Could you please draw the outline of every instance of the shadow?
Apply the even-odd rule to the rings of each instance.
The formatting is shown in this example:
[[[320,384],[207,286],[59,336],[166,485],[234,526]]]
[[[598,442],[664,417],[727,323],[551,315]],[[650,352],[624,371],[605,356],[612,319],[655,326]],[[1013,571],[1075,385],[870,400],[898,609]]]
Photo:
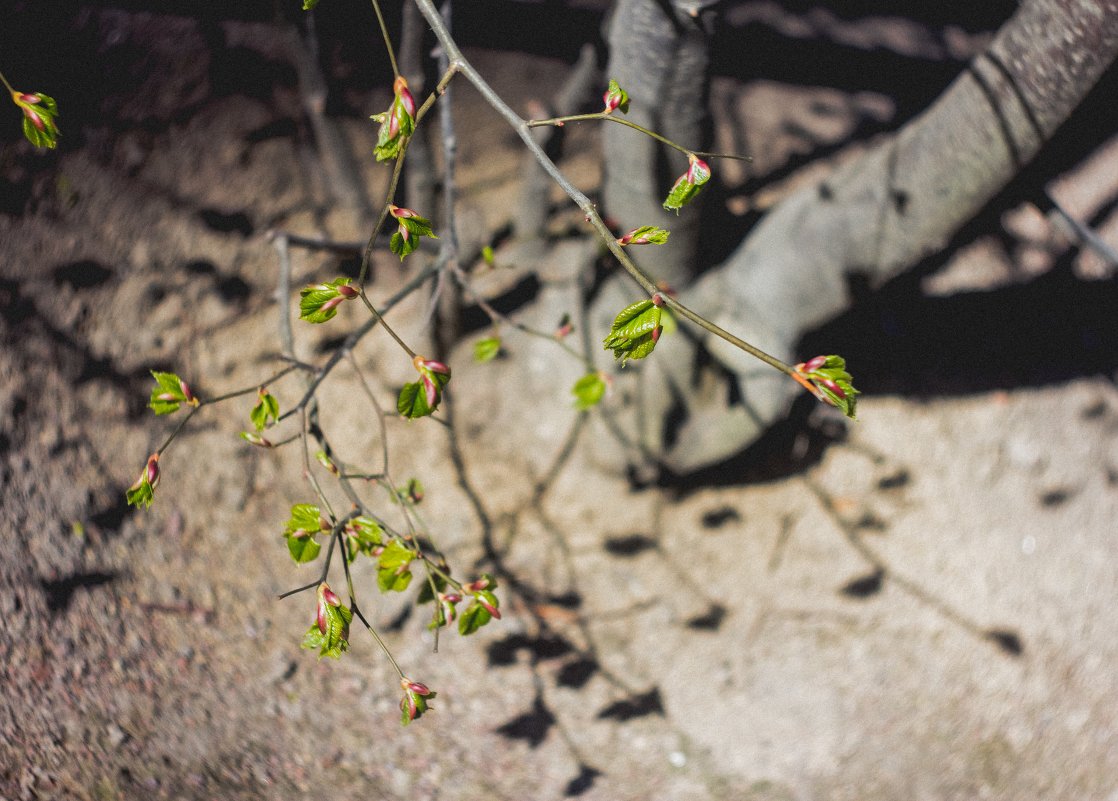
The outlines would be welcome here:
[[[488,662],[491,667],[516,665],[518,654],[522,651],[530,655],[533,661],[553,659],[568,655],[575,650],[569,641],[558,635],[543,634],[533,637],[520,634],[514,634],[490,643],[487,649]]]
[[[69,607],[77,590],[98,587],[112,582],[120,575],[116,572],[90,572],[86,573],[76,573],[61,579],[52,580],[40,579],[40,586],[45,595],[48,609],[54,614],[64,613]]]
[[[548,734],[557,721],[556,717],[544,703],[538,694],[534,700],[532,709],[510,720],[496,729],[496,733],[508,739],[524,741],[532,748],[537,748],[546,739]]]
[[[578,774],[573,778],[568,783],[564,791],[564,797],[576,797],[590,790],[597,778],[603,775],[603,773],[589,765],[585,764],[580,764]]]
[[[603,544],[604,550],[612,556],[630,558],[649,550],[654,550],[658,547],[656,541],[644,534],[635,533],[633,534],[607,538]]]
[[[114,275],[114,270],[93,260],[82,260],[56,266],[51,273],[52,278],[56,284],[66,285],[75,290],[94,288],[102,285],[110,280]]]
[[[658,687],[654,688],[645,693],[637,694],[611,704],[602,709],[596,716],[600,719],[606,719],[624,722],[636,718],[657,715],[663,717],[665,713]]]

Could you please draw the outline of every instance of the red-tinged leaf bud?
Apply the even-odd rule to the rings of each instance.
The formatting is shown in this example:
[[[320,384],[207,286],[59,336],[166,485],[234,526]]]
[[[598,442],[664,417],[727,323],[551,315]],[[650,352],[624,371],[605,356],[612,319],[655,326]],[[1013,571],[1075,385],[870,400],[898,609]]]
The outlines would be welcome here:
[[[658,292],[651,295],[651,300],[654,306],[658,307],[662,307],[664,303],[663,296]]]
[[[242,432],[241,437],[249,443],[255,446],[267,448],[273,447],[273,444],[266,438],[255,432]]]
[[[155,400],[166,401],[178,401],[180,397],[176,394],[171,392],[163,392],[165,393],[160,393],[155,396]]]
[[[25,115],[36,128],[41,131],[45,131],[45,124],[39,114],[30,109],[24,108],[23,110]]]
[[[145,468],[144,477],[153,490],[157,487],[160,477],[159,466],[158,468],[159,453],[150,455]]]
[[[710,168],[708,164],[699,158],[693,156],[689,158],[689,164],[685,179],[690,183],[695,184],[703,184],[710,178]]]
[[[573,330],[573,325],[568,322],[557,329],[554,335],[556,339],[562,339],[570,335]]]
[[[326,635],[328,628],[328,623],[326,605],[324,601],[320,599],[317,605],[316,612],[316,624],[320,632],[324,635]]]
[[[25,103],[32,104],[36,104],[40,103],[42,99],[40,95],[36,93],[21,93],[19,96],[19,100]]]
[[[494,619],[501,620],[501,613],[497,608],[482,598],[478,598],[477,601]]]
[[[320,595],[324,602],[334,607],[339,607],[341,604],[341,600],[337,594],[324,583],[321,583],[319,589]]]
[[[320,531],[331,531],[333,527],[332,523],[328,518],[324,516],[320,516],[319,521]]]
[[[804,363],[800,367],[801,372],[810,373],[815,371],[825,366],[828,357],[820,355],[815,357]]]
[[[411,209],[390,205],[389,210],[390,215],[397,219],[419,217],[418,213]]]
[[[437,404],[439,399],[438,394],[438,389],[433,380],[428,375],[424,374],[421,379],[424,389],[426,402],[429,408],[434,409]]]
[[[359,290],[351,285],[347,284],[339,284],[337,287],[338,292],[347,299],[351,299],[356,298],[359,294]]]
[[[463,585],[463,590],[469,593],[474,593],[485,589],[490,586],[490,580],[487,578],[482,578]]]
[[[413,118],[416,116],[416,104],[413,96],[408,88],[406,79],[402,76],[398,76],[394,82],[393,89],[396,96],[400,98],[406,112]]]
[[[651,339],[654,345],[658,342],[662,332],[662,326],[657,325],[651,333]]]
[[[193,393],[189,385],[184,380],[180,379],[179,382],[180,390],[188,403],[192,405],[197,406],[199,402]]]
[[[327,312],[330,310],[334,309],[343,303],[347,298],[343,295],[339,295],[326,301],[320,308],[320,312]]]
[[[418,709],[414,694],[409,693],[405,693],[401,703],[401,710],[407,715],[408,719],[414,721],[418,716]]]
[[[425,685],[419,682],[415,682],[405,677],[406,678],[401,679],[401,685],[405,691],[407,691],[423,697],[429,696],[431,693],[430,689]]]
[[[462,599],[460,595],[456,593],[439,593],[438,597],[440,601],[451,604],[459,603]]]
[[[846,392],[833,380],[826,378],[819,378],[817,380],[819,384],[827,389],[841,399],[846,399]]]

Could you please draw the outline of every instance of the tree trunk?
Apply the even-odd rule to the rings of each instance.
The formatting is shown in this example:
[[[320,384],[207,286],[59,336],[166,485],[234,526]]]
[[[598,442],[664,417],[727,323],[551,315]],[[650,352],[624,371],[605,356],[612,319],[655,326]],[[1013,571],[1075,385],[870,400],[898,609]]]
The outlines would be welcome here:
[[[701,11],[712,0],[618,0],[613,11],[609,33],[610,55],[606,78],[614,78],[631,96],[631,108],[626,117],[686,147],[701,151],[709,137],[708,99],[709,29],[713,22],[710,13]],[[631,129],[607,123],[603,128],[605,161],[604,212],[623,232],[641,225],[657,225],[672,230],[668,244],[637,254],[641,265],[657,278],[676,286],[684,285],[695,272],[694,258],[698,248],[700,198],[677,216],[662,209],[662,203],[675,179],[686,171],[687,163],[683,155]]]
[[[846,278],[859,272],[878,285],[942,248],[952,235],[1017,174],[1081,101],[1118,54],[1118,0],[1027,0],[1000,31],[986,52],[976,58],[931,107],[861,158],[815,185],[801,190],[776,207],[753,231],[726,262],[685,293],[684,301],[728,330],[745,333],[753,343],[788,361],[798,336],[842,311],[848,304]],[[697,372],[670,364],[661,366],[688,408],[685,423],[667,440],[665,461],[673,470],[686,471],[724,459],[747,445],[788,406],[796,386],[781,375],[766,376],[754,360],[720,340],[709,338],[705,343],[712,355],[736,375],[743,402],[729,403],[726,385],[696,378]]]

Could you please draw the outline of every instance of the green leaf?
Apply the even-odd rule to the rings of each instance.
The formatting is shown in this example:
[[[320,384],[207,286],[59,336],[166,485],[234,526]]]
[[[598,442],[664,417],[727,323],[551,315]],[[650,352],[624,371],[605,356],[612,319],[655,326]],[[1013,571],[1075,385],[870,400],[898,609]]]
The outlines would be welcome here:
[[[291,516],[284,526],[284,536],[287,541],[290,555],[296,563],[304,563],[312,561],[318,556],[321,547],[315,538],[322,529],[322,522],[319,507],[311,504],[297,504],[292,507]]]
[[[302,647],[311,650],[318,650],[320,658],[326,657],[337,659],[349,649],[348,636],[350,624],[352,620],[352,611],[344,606],[336,607],[325,605],[326,629],[325,634],[321,631],[316,623],[312,624],[304,636]]]
[[[659,335],[661,311],[649,298],[635,303],[624,309],[619,313],[612,324],[610,334],[602,341],[605,349],[613,351],[615,357],[624,365],[627,359],[641,359],[649,355],[654,348]]]
[[[685,205],[693,200],[700,192],[704,184],[708,182],[711,174],[709,167],[705,162],[694,156],[690,156],[688,170],[676,181],[663,204],[664,209],[678,212]]]
[[[351,287],[351,279],[340,277],[330,282],[305,287],[300,292],[300,318],[314,324],[323,323],[335,317],[337,313],[337,306],[346,300],[356,297],[358,293],[356,289]]]
[[[394,216],[399,225],[398,231],[391,236],[390,243],[390,250],[402,260],[419,247],[420,238],[426,236],[434,239],[438,238],[434,233],[429,221],[425,218],[417,216],[402,216],[398,217]]]
[[[412,579],[410,565],[415,556],[414,552],[397,540],[393,540],[382,552],[378,558],[378,586],[382,592],[396,591],[400,592],[407,589]]]
[[[806,373],[807,376],[830,404],[840,409],[849,418],[856,419],[856,409],[857,397],[860,393],[853,385],[853,378],[846,368],[845,359],[836,355],[824,356],[822,365]]]
[[[627,113],[629,109],[630,99],[627,93],[623,90],[615,79],[610,79],[607,91],[603,99],[606,105],[606,112],[609,113],[615,108],[619,109],[622,113]]]
[[[608,386],[601,373],[595,372],[586,374],[577,380],[571,391],[575,398],[575,408],[581,411],[586,410],[598,404],[602,399]]]
[[[304,534],[300,536],[287,536],[287,543],[291,557],[295,562],[300,564],[310,562],[317,558],[321,549],[321,545],[314,539],[314,535],[310,534]]]
[[[304,0],[303,5],[303,10],[306,11],[313,10],[318,4],[320,0]]]
[[[485,363],[493,360],[499,354],[501,347],[501,341],[500,337],[495,336],[480,340],[474,344],[474,360],[479,363]]]
[[[670,235],[670,231],[656,226],[640,226],[618,239],[618,243],[623,246],[630,245],[638,245],[651,244],[660,245],[665,244]]]
[[[177,374],[151,371],[152,375],[156,382],[156,386],[152,389],[149,403],[149,407],[158,415],[170,414],[176,412],[183,403],[194,406],[200,405],[198,399],[193,396],[185,382]]]
[[[481,602],[483,600],[495,609],[499,606],[496,596],[491,592],[484,590],[474,594],[473,600],[459,616],[458,621],[458,630],[461,635],[466,636],[474,633],[483,626],[490,622],[493,616],[489,609]]]
[[[128,504],[140,508],[149,508],[153,502],[154,490],[150,483],[146,479],[137,486],[131,488],[126,491],[126,499]]]
[[[414,131],[415,121],[399,95],[395,95],[388,111],[372,116],[373,120],[380,123],[377,142],[374,148],[375,158],[379,162],[395,159],[407,138],[411,136]]]
[[[24,93],[16,91],[12,93],[12,98],[23,114],[22,127],[24,135],[34,146],[55,149],[60,132],[55,119],[58,113],[56,101],[51,97],[41,93]]]
[[[259,400],[250,413],[250,418],[257,431],[263,431],[267,426],[275,424],[278,420],[279,414],[279,406],[278,401],[270,392],[262,388],[259,393]]]
[[[427,405],[425,390],[419,381],[406,384],[402,387],[398,397],[397,406],[398,413],[410,419],[414,419],[429,415],[434,411]]]
[[[351,564],[359,554],[372,555],[377,547],[383,543],[383,530],[380,525],[370,518],[361,516],[350,521],[347,525],[345,530],[347,546],[347,559]]]

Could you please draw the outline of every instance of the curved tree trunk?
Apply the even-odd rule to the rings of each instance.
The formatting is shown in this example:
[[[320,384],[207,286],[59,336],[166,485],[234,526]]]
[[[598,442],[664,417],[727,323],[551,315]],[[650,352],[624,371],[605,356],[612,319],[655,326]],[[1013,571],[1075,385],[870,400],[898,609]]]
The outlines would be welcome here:
[[[799,335],[846,308],[846,275],[859,272],[880,284],[938,250],[1010,180],[1071,113],[1118,54],[1118,0],[1026,0],[989,46],[932,106],[862,158],[782,202],[754,230],[724,264],[699,280],[683,300],[730,331],[746,332],[755,344],[787,360]],[[719,461],[744,447],[785,410],[796,390],[783,376],[767,376],[750,357],[712,337],[704,343],[719,361],[737,375],[743,403],[728,404],[726,386],[696,380],[693,373],[671,365],[662,366],[689,409],[688,419],[667,444],[665,463],[681,472]]]
[[[617,0],[609,27],[610,55],[606,78],[615,78],[632,98],[627,119],[649,128],[686,147],[703,150],[708,136],[709,38],[710,14],[701,11],[711,0]],[[694,261],[698,246],[700,201],[691,204],[677,216],[664,210],[661,205],[675,179],[686,170],[686,159],[679,153],[631,129],[618,125],[603,125],[605,161],[604,212],[624,231],[643,225],[657,225],[672,230],[668,244],[639,254],[640,263],[659,279],[677,286],[685,284],[694,273]]]

